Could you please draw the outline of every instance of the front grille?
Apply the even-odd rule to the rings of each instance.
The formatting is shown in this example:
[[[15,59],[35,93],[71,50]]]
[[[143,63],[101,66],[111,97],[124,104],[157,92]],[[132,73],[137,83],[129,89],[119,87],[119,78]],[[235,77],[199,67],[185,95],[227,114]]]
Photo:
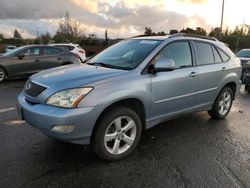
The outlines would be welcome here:
[[[29,81],[25,84],[24,91],[27,95],[28,95],[32,97],[36,97],[45,90],[47,89],[46,87],[42,86],[31,81]]]

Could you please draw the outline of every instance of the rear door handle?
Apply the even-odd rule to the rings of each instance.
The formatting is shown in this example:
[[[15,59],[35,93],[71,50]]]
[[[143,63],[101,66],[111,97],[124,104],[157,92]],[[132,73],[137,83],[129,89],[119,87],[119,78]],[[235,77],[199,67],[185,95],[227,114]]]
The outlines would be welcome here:
[[[226,71],[226,67],[222,67],[221,71],[222,69],[222,71]]]
[[[193,72],[192,72],[188,75],[191,77],[196,77],[198,74],[199,73]]]

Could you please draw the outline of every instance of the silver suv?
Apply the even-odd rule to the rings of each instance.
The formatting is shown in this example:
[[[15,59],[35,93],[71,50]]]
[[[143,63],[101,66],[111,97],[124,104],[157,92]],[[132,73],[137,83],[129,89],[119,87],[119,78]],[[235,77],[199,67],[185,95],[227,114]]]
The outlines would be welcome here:
[[[214,39],[194,37],[179,34],[171,36],[155,37],[142,37],[125,40],[107,49],[81,65],[70,65],[41,72],[31,77],[27,82],[23,91],[19,96],[17,106],[19,107],[22,118],[48,136],[76,144],[90,144],[95,152],[102,158],[109,161],[118,160],[127,156],[135,149],[140,139],[142,131],[169,119],[188,113],[200,111],[207,111],[210,116],[216,119],[222,119],[227,116],[240,87],[241,66],[240,61],[224,44]]]

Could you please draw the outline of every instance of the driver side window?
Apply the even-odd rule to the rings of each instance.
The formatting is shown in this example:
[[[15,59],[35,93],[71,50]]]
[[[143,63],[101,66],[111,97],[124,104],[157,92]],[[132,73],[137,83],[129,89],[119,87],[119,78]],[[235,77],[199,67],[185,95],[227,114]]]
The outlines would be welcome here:
[[[34,48],[29,48],[25,50],[18,54],[17,55],[33,56],[35,56],[40,54],[40,48],[36,47]]]
[[[179,68],[191,67],[192,65],[192,57],[189,42],[187,41],[180,41],[182,42],[177,42],[171,43],[164,47],[158,55],[156,56],[155,61],[154,63],[159,60],[167,59],[171,59],[175,61],[176,66],[177,70]]]

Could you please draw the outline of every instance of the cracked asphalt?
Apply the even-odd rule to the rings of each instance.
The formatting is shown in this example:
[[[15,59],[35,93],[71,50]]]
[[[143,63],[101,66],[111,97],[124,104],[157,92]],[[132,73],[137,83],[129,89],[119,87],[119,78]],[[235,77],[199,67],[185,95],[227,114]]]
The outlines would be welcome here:
[[[125,159],[117,162],[110,163],[100,160],[88,147],[64,143],[52,139],[47,137],[34,128],[24,122],[20,121],[17,115],[15,106],[17,94],[22,90],[25,80],[14,80],[0,84],[0,187],[102,187],[214,187],[240,187],[245,188],[250,187],[250,94],[248,94],[242,89],[240,94],[234,104],[230,114],[225,120],[218,121],[210,119],[206,112],[191,114],[184,117],[163,123],[151,129],[144,132],[139,146],[135,152]]]

